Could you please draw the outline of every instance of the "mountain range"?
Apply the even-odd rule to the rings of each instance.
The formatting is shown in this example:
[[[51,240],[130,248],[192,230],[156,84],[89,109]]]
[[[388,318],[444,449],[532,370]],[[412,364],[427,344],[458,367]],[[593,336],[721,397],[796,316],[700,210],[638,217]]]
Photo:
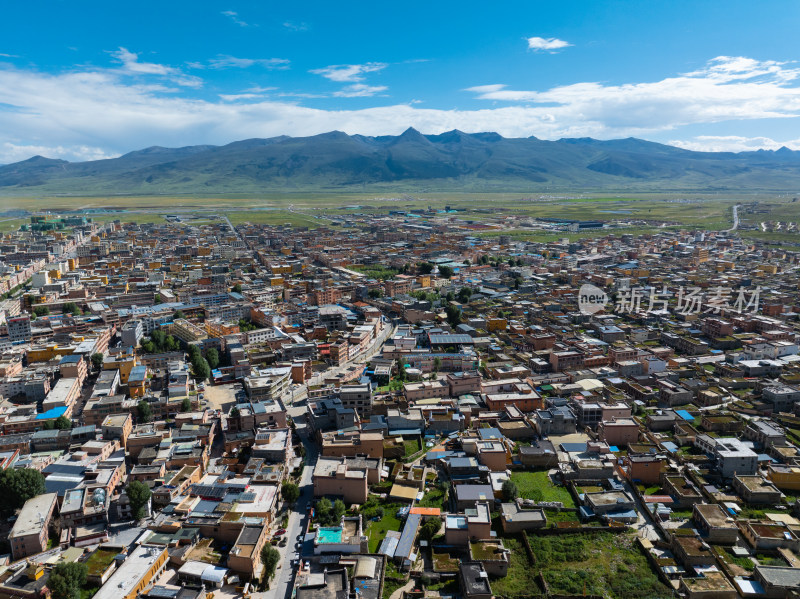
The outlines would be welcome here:
[[[152,147],[105,160],[71,162],[38,156],[0,167],[0,195],[34,195],[38,194],[109,195],[214,194],[289,191],[375,191],[383,190],[470,191],[634,190],[651,191],[794,191],[800,187],[800,153],[786,148],[735,153],[723,152],[697,152],[634,138],[604,141],[588,138],[545,140],[534,138],[505,138],[496,133],[466,133],[456,130],[436,135],[424,135],[411,128],[398,136],[375,136],[349,135],[336,131],[308,137],[281,137],[243,140],[220,146],[202,145],[179,148]]]

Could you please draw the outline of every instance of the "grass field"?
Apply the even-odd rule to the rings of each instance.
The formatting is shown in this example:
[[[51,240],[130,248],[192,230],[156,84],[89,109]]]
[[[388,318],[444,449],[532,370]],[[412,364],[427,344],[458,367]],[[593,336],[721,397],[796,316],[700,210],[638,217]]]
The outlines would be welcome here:
[[[505,547],[510,550],[507,576],[491,580],[490,583],[493,594],[509,598],[538,597],[542,595],[542,591],[536,581],[536,572],[529,560],[523,544],[517,539],[509,538],[503,540]]]
[[[369,523],[368,532],[367,532],[369,540],[368,543],[370,553],[376,553],[381,543],[385,536],[387,531],[401,531],[402,522],[394,515],[394,510],[387,508],[383,517],[378,521],[373,521]]]
[[[431,490],[424,495],[422,500],[415,504],[420,507],[435,507],[442,508],[447,495],[447,491],[435,486],[431,488]]]
[[[573,499],[568,490],[562,486],[557,486],[552,483],[546,471],[539,471],[535,472],[512,472],[511,479],[517,486],[520,497],[537,501],[558,502],[562,502],[565,507],[575,507]]]
[[[346,226],[354,219],[364,216],[386,216],[390,211],[433,208],[441,211],[447,206],[457,211],[435,217],[491,224],[497,228],[479,235],[490,237],[508,233],[514,239],[546,242],[566,238],[572,240],[616,233],[645,234],[677,228],[696,228],[708,230],[725,230],[732,226],[732,207],[740,204],[739,217],[743,226],[756,227],[762,222],[800,223],[800,201],[776,194],[746,195],[686,194],[626,193],[615,196],[605,193],[562,193],[557,195],[489,192],[394,192],[289,192],[254,194],[223,194],[211,196],[179,195],[124,197],[3,197],[0,202],[5,209],[50,210],[109,210],[105,213],[86,213],[100,222],[117,219],[142,223],[163,221],[164,214],[193,214],[214,219],[226,214],[234,224],[248,223],[315,227],[324,226]],[[572,233],[526,228],[537,218],[600,220],[613,225],[612,229]],[[790,247],[800,239],[800,232],[764,231],[740,231],[744,237]],[[25,219],[0,220],[0,232],[16,229]],[[418,220],[426,223],[427,216]]]
[[[273,225],[275,226],[288,224],[294,227],[305,227],[314,228],[322,226],[326,226],[330,223],[324,218],[315,218],[306,215],[285,210],[241,210],[237,211],[226,211],[225,214],[230,220],[233,225],[237,225],[247,223]]]
[[[592,594],[613,599],[665,599],[671,596],[670,590],[662,583],[651,569],[645,557],[635,545],[635,534],[598,533],[589,535],[538,536],[531,534],[528,538],[537,561],[536,565],[547,584],[551,594],[572,595]]]

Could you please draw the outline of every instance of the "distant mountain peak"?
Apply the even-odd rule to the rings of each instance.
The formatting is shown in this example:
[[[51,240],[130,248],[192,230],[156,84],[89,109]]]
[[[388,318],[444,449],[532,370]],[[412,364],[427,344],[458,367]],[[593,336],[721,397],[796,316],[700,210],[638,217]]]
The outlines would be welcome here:
[[[50,164],[54,165],[59,164],[69,164],[67,160],[50,158],[40,155],[36,155],[28,159],[19,162],[16,164],[25,165],[43,165]]]
[[[36,194],[62,193],[79,194],[260,193],[264,190],[326,191],[371,190],[390,193],[416,190],[536,192],[542,190],[616,190],[633,192],[649,190],[667,191],[692,189],[733,190],[750,189],[793,190],[800,186],[800,152],[784,147],[774,151],[726,152],[697,152],[635,138],[600,140],[587,137],[549,141],[531,137],[507,139],[494,132],[466,133],[457,129],[427,136],[411,126],[399,135],[374,136],[352,135],[336,131],[301,137],[282,136],[235,141],[222,146],[193,146],[170,148],[156,145],[110,159],[75,163],[36,155],[24,161],[0,167],[0,192]]]

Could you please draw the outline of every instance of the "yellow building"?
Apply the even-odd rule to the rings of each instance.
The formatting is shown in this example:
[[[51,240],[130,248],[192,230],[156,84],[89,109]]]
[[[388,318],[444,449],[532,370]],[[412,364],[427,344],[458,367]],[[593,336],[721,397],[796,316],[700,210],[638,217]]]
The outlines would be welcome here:
[[[121,354],[114,357],[106,357],[103,364],[103,370],[119,370],[121,383],[127,385],[131,371],[138,364],[138,360],[136,354]]]
[[[800,491],[800,467],[784,465],[785,464],[772,464],[768,466],[767,478],[781,491]]]
[[[491,332],[501,330],[505,330],[507,327],[507,320],[503,318],[492,318],[487,321],[488,330]]]
[[[74,352],[75,348],[74,346],[60,346],[57,344],[47,344],[44,345],[33,347],[27,351],[27,358],[29,363],[36,362],[45,362],[53,359],[57,357],[62,357],[66,355],[70,355]]]
[[[128,556],[95,595],[96,599],[134,599],[154,582],[164,570],[168,560],[168,553],[166,547],[156,546],[140,545]]]

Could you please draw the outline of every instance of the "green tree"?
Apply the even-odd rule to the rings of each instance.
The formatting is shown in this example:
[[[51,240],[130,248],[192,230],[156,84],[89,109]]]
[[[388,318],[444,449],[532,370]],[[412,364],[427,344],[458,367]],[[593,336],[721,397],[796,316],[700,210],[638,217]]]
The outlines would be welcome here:
[[[460,303],[466,303],[470,300],[472,293],[472,289],[468,287],[462,287],[457,294],[457,298]]]
[[[333,504],[333,519],[334,523],[339,523],[344,515],[346,511],[346,507],[344,503],[341,499],[336,499]]]
[[[156,349],[155,345],[150,339],[143,341],[141,345],[142,349],[145,354],[151,354],[156,353]]]
[[[457,307],[452,305],[448,305],[445,309],[447,321],[454,329],[460,323],[461,317],[461,309]]]
[[[151,407],[148,401],[141,399],[137,406],[138,421],[143,422],[148,422],[152,421],[153,417],[153,412]]]
[[[242,287],[241,283],[236,283],[232,288],[232,292],[239,293],[243,292],[242,291]]]
[[[185,397],[182,401],[181,408],[181,412],[190,412],[192,408],[192,402],[190,398],[189,397]]]
[[[192,361],[192,368],[196,379],[201,380],[205,380],[211,377],[211,370],[208,363],[205,359],[198,355]]]
[[[94,369],[98,370],[102,368],[104,360],[104,356],[101,352],[96,352],[91,355],[91,362]]]
[[[60,415],[55,421],[55,428],[62,430],[72,429],[72,421],[64,415]]]
[[[184,319],[186,315],[180,310],[178,310],[174,312],[173,316],[173,320]]]
[[[163,345],[163,349],[168,352],[172,352],[177,350],[179,346],[178,342],[176,340],[172,335],[167,335]]]
[[[440,371],[442,363],[441,358],[437,356],[434,358],[433,365],[433,371],[434,373],[438,373]]]
[[[519,492],[516,484],[509,478],[504,481],[502,485],[502,492],[504,500],[508,502],[514,501],[519,495]]]
[[[55,565],[47,581],[47,586],[51,591],[53,599],[80,599],[81,595],[81,588],[86,584],[88,572],[88,567],[86,563],[80,562],[62,562]]]
[[[327,523],[331,520],[333,506],[330,500],[324,497],[316,501],[316,513],[317,517],[322,523]]]
[[[270,544],[266,544],[262,547],[261,554],[261,559],[264,570],[264,574],[265,580],[269,580],[274,576],[277,565],[280,560],[280,552]]]
[[[444,278],[449,279],[454,275],[454,268],[447,266],[443,265],[438,268],[440,276]]]
[[[154,345],[157,351],[160,351],[165,341],[166,335],[163,330],[157,329],[151,333],[150,338],[151,341]]]
[[[416,265],[420,274],[426,275],[432,273],[434,269],[434,265],[429,262],[421,262]]]
[[[50,311],[48,307],[46,306],[37,306],[33,308],[33,314],[37,316],[37,317],[49,315]]]
[[[254,330],[258,327],[245,319],[239,319],[238,324],[241,332],[245,332]]]
[[[419,530],[419,534],[420,538],[429,542],[438,534],[442,524],[442,520],[438,517],[434,516],[423,523]]]
[[[154,297],[154,304],[157,305],[161,304],[164,302],[159,294],[156,294]]]
[[[12,513],[23,506],[27,500],[46,492],[44,477],[40,471],[29,468],[16,469],[11,468],[4,470],[0,470],[0,510],[6,514]]]
[[[81,311],[77,304],[73,302],[68,302],[62,305],[62,314],[71,314],[74,316],[80,315]]]
[[[240,416],[240,411],[238,407],[237,406],[233,406],[230,411],[229,416],[229,418],[233,419],[238,420]]]
[[[288,481],[283,482],[281,487],[282,495],[284,499],[288,504],[292,505],[299,499],[300,495],[300,490],[298,485]]]
[[[212,370],[217,368],[220,362],[219,355],[218,351],[214,348],[210,348],[206,353],[206,360],[209,366]]]
[[[368,296],[373,299],[377,299],[381,297],[382,297],[383,294],[380,288],[373,288],[368,291]]]
[[[135,519],[139,520],[146,515],[146,507],[151,497],[151,491],[148,485],[138,480],[135,480],[130,482],[126,488],[126,494],[130,502],[131,508]]]

